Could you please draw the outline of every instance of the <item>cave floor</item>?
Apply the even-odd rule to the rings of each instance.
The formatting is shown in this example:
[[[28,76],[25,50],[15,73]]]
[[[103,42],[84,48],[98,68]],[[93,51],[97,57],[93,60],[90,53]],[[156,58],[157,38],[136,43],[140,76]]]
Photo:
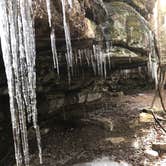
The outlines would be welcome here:
[[[95,101],[102,107],[95,108],[93,109],[87,105],[84,111],[85,111],[85,115],[79,119],[65,120],[58,121],[52,118],[40,124],[41,128],[43,154],[43,166],[116,166],[155,166],[166,165],[166,153],[154,151],[152,149],[152,144],[156,142],[164,143],[166,139],[166,135],[155,122],[151,114],[141,111],[145,108],[150,108],[154,95],[154,90],[140,90],[133,93],[125,94],[121,92],[117,92],[112,95],[108,94],[103,95],[102,101]],[[33,140],[34,134],[31,130],[29,131],[31,139],[30,138],[31,160],[31,166],[39,166],[38,154],[36,144],[34,138]],[[159,99],[157,99],[154,108],[157,115],[163,118],[165,116],[162,111]],[[75,111],[79,110],[79,106]],[[166,126],[162,121],[160,122]],[[89,109],[87,113],[86,109]],[[92,103],[88,105],[95,104]],[[14,165],[10,163],[9,165]]]
[[[166,154],[160,151],[160,153],[152,150],[152,143],[158,142],[162,143],[166,140],[166,136],[155,122],[151,114],[140,111],[145,108],[149,108],[151,104],[154,94],[154,90],[140,90],[133,94],[124,95],[122,92],[112,96],[106,95],[98,103],[102,104],[103,102],[107,104],[95,110],[91,109],[84,117],[78,120],[55,122],[56,120],[49,121],[48,126],[44,125],[41,130],[43,143],[43,161],[45,166],[96,166],[125,166],[129,165],[138,166],[143,166],[166,165]],[[153,109],[159,115],[165,117],[161,111],[161,106],[158,98]],[[37,151],[31,157],[32,161],[31,165],[38,166]]]

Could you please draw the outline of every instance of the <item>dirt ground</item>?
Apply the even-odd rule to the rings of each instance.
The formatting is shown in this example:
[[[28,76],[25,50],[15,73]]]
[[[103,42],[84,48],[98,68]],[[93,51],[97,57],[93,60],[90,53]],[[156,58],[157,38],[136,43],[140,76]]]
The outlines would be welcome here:
[[[165,142],[166,135],[160,129],[155,122],[152,116],[141,111],[145,108],[149,108],[154,95],[154,90],[149,90],[141,91],[141,90],[133,94],[125,95],[121,93],[111,96],[105,95],[98,104],[103,106],[99,108],[92,109],[88,112],[88,116],[76,121],[56,122],[55,121],[49,122],[49,127],[42,128],[43,152],[43,158],[44,166],[71,166],[80,163],[89,162],[99,158],[106,157],[113,161],[122,161],[135,166],[143,166],[166,165],[166,154],[162,153],[157,156],[150,155],[146,153],[147,150],[151,150],[152,143],[157,142]],[[158,115],[162,115],[160,101],[157,99],[154,109]],[[32,166],[38,166],[37,152],[31,156],[32,160]]]
[[[121,92],[108,93],[104,94],[101,100],[85,106],[85,116],[79,119],[65,120],[58,120],[54,117],[42,123],[41,124],[42,144],[43,152],[43,166],[72,166],[76,164],[89,162],[106,157],[112,161],[121,162],[125,162],[124,166],[130,165],[135,166],[162,166],[166,165],[166,153],[162,152],[155,156],[155,155],[147,153],[148,150],[152,150],[152,144],[155,142],[160,142],[164,143],[166,139],[166,135],[155,122],[151,114],[141,111],[145,108],[150,108],[154,95],[154,90],[148,90],[143,88],[131,93]],[[36,151],[37,147],[34,139],[30,139],[31,159],[31,166],[39,166],[38,152]],[[13,154],[12,149],[7,156],[3,158],[3,162],[2,166],[14,165],[13,160]],[[165,116],[162,110],[159,99],[157,99],[154,108],[154,110],[158,116]],[[83,108],[77,107],[75,111],[78,111]],[[162,122],[161,123],[166,126],[166,123]],[[29,133],[33,136],[33,131]]]

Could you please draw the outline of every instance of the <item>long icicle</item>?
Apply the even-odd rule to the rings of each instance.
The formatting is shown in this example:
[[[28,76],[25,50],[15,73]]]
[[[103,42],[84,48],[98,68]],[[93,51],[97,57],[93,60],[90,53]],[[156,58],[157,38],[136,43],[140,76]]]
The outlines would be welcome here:
[[[50,37],[51,41],[51,45],[53,57],[54,68],[56,68],[58,75],[60,74],[59,69],[58,54],[57,53],[56,44],[55,29],[53,28],[51,28],[51,32]]]
[[[53,58],[54,68],[56,68],[58,74],[59,76],[59,67],[58,58],[56,46],[56,43],[55,30],[52,23],[52,19],[51,8],[51,2],[50,0],[46,0],[46,2],[48,17],[49,27],[51,28],[50,37],[51,41],[51,45]]]
[[[0,28],[0,32],[2,48],[4,62],[8,85],[8,89],[10,100],[10,107],[12,124],[15,152],[16,162],[17,166],[23,166],[21,165],[29,166],[30,163],[29,158],[29,152],[27,130],[26,119],[33,120],[33,124],[36,131],[37,140],[39,151],[40,163],[42,163],[40,134],[39,127],[37,124],[36,94],[36,82],[35,59],[36,55],[35,48],[35,39],[33,25],[34,25],[32,17],[32,0],[17,0],[19,1],[11,0],[0,0],[0,7],[1,11],[0,18],[1,23]],[[25,117],[27,113],[28,117]]]
[[[21,15],[23,23],[23,29],[24,45],[25,49],[26,57],[28,72],[29,86],[28,84],[27,90],[29,87],[30,95],[31,107],[32,111],[32,115],[33,125],[36,132],[37,142],[39,153],[39,157],[41,165],[42,163],[42,158],[41,141],[39,127],[37,123],[38,123],[37,116],[36,97],[36,72],[35,67],[36,59],[35,42],[34,27],[33,29],[34,23],[32,17],[33,13],[32,4],[32,0],[26,1],[28,0],[21,0],[19,1],[23,3],[20,3]]]
[[[3,56],[5,67],[6,75],[8,83],[8,89],[10,100],[10,107],[12,124],[13,136],[14,140],[15,154],[16,162],[17,166],[21,165],[22,164],[22,160],[21,145],[20,136],[19,138],[20,132],[19,123],[17,115],[17,112],[15,104],[15,97],[14,99],[15,94],[14,81],[14,74],[12,66],[12,58],[11,53],[12,55],[11,45],[10,28],[8,10],[9,10],[8,6],[8,1],[4,0],[3,0],[1,1],[0,2],[0,7],[1,11],[0,18],[1,24],[0,28],[0,32],[2,48]]]
[[[68,0],[68,4],[70,5],[70,8],[72,8],[73,2],[72,1],[74,0]]]
[[[62,7],[63,19],[63,23],[65,35],[66,45],[67,51],[66,55],[67,65],[70,65],[67,67],[69,71],[67,72],[69,73],[71,68],[72,71],[73,66],[72,51],[71,40],[69,26],[66,19],[66,11],[65,6],[66,8],[66,2],[65,0],[61,0]],[[68,0],[68,3],[71,4],[72,0]],[[72,78],[69,78],[69,84],[71,79]]]

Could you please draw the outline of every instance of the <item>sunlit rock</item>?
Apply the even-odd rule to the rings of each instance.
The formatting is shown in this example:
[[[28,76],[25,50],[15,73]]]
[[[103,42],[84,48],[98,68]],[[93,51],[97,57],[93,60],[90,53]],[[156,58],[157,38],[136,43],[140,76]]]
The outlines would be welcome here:
[[[110,159],[106,157],[101,158],[103,159],[97,159],[91,162],[76,164],[72,166],[130,166],[132,165],[124,161],[117,162],[112,160],[108,160]]]
[[[126,141],[124,137],[109,137],[111,138],[106,138],[106,141],[113,143],[111,144],[120,145],[118,144],[122,143]]]
[[[159,157],[159,153],[156,151],[149,149],[147,150],[144,151],[144,152],[146,156],[151,158],[154,159],[158,157]]]
[[[147,36],[148,32],[148,24],[142,16],[134,9],[130,6],[123,2],[113,2],[111,3],[107,3],[106,5],[108,12],[109,10],[110,19],[114,21],[112,22],[110,22],[110,26],[108,23],[108,27],[106,29],[106,33],[111,36],[110,37],[111,40],[122,43],[127,43],[128,46],[145,49],[149,48],[148,47],[148,40]]]
[[[140,113],[139,117],[140,119],[139,118],[140,122],[146,123],[150,122],[154,122],[154,119],[152,114],[146,113]]]

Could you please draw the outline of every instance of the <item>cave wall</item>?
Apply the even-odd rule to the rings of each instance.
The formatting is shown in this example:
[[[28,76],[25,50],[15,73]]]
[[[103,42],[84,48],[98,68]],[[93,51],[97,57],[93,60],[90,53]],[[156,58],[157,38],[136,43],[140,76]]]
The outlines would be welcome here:
[[[112,60],[114,63],[114,69],[123,69],[123,66],[128,65],[139,67],[137,66],[141,65],[145,66],[148,58],[149,48],[149,40],[148,35],[150,28],[149,23],[153,14],[154,0],[112,0],[105,0],[103,5],[100,0],[73,0],[73,8],[66,11],[67,17],[70,27],[73,50],[77,50],[79,48],[91,48],[94,43],[104,43],[107,41],[111,42],[112,46]],[[104,83],[97,86],[100,79],[95,77],[87,66],[80,67],[73,78],[72,84],[69,87],[65,65],[67,65],[60,61],[61,71],[60,77],[58,76],[53,67],[49,36],[50,30],[48,23],[45,0],[38,0],[34,2],[35,20],[36,41],[37,47],[37,85],[38,101],[39,113],[43,114],[60,110],[69,105],[94,101],[102,97],[103,92],[100,88]],[[65,46],[64,32],[62,18],[61,4],[59,0],[51,0],[51,7],[56,35],[58,52],[62,53],[60,59],[64,56]],[[7,96],[6,84],[4,72],[0,72],[2,80],[0,84],[1,90],[1,95]],[[109,71],[109,77],[111,74],[115,71]],[[3,66],[3,62],[0,60],[1,66]],[[8,107],[4,108],[8,110]]]
[[[145,0],[139,1],[135,0],[131,1],[120,1],[104,0],[104,7],[99,0],[94,0],[90,1],[88,0],[78,1],[74,0],[74,6],[67,14],[70,26],[73,50],[80,48],[90,48],[95,43],[106,41],[111,41],[113,46],[112,53],[112,61],[114,61],[115,68],[113,71],[109,71],[110,77],[116,68],[121,72],[124,65],[128,68],[129,64],[135,68],[128,71],[136,71],[138,77],[140,76],[138,66],[143,66],[143,71],[147,64],[149,49],[149,31],[151,28],[150,24],[153,13],[154,0],[149,1]],[[88,93],[89,97],[88,101],[99,99],[103,93],[101,90],[96,90],[95,86],[101,80],[95,77],[86,65],[84,70],[82,65],[78,73],[73,77],[71,86],[68,85],[66,71],[62,68],[61,73],[59,78],[53,68],[51,52],[46,52],[38,57],[37,65],[38,73],[38,91],[44,94],[44,104],[49,110],[49,112],[54,112],[56,109],[61,111],[69,105],[84,103]],[[60,3],[56,2],[60,5],[55,7],[58,14],[58,17],[55,13],[55,24],[57,40],[57,44],[59,51],[63,50],[65,46],[64,35],[62,24],[62,17]],[[43,37],[42,26],[39,27],[37,34],[39,41]],[[48,25],[46,15],[41,17],[41,22],[45,17],[43,24]],[[38,15],[36,15],[36,25],[38,22]],[[91,84],[89,84],[95,80],[95,84],[91,85]],[[49,27],[46,31],[48,36],[49,31]],[[112,84],[111,80],[108,84]],[[57,20],[59,16],[61,19]],[[63,56],[62,52],[61,56]]]

